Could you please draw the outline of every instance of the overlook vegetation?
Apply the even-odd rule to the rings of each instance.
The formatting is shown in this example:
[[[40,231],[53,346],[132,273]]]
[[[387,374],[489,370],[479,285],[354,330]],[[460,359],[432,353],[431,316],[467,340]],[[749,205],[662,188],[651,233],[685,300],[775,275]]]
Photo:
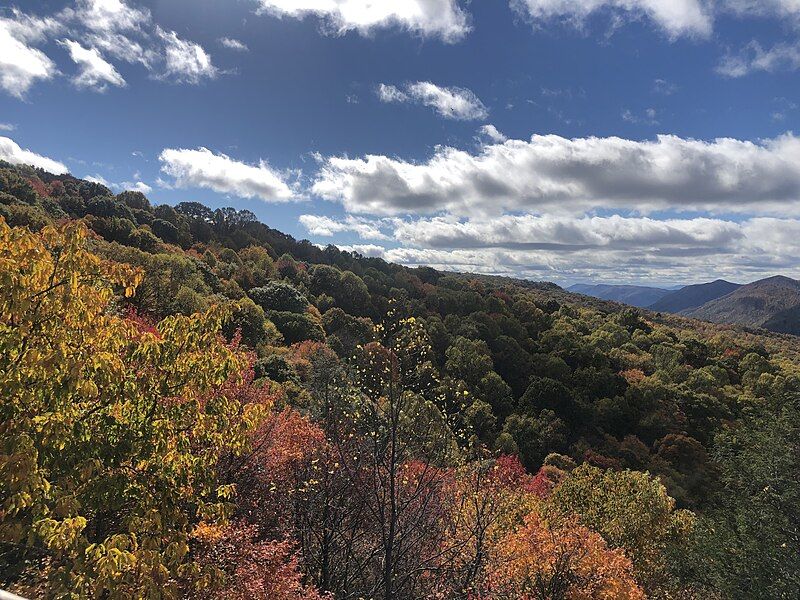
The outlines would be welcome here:
[[[212,210],[194,202],[154,206],[139,192],[116,194],[96,183],[0,163],[0,586],[31,598],[458,598],[483,599],[796,598],[800,593],[800,369],[794,337],[767,337],[591,301],[544,284],[408,268],[295,240],[258,222],[248,211]]]

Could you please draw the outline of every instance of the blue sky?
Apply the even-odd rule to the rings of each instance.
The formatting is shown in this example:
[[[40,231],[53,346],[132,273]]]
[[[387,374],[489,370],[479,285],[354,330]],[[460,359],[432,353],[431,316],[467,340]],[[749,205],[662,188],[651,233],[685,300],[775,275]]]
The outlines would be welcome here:
[[[198,200],[208,205],[246,207],[271,226],[320,244],[331,243],[406,264],[514,275],[559,282],[691,283],[720,277],[747,282],[776,272],[800,277],[800,140],[792,132],[799,129],[800,7],[795,0],[493,0],[417,0],[400,3],[357,0],[173,0],[166,1],[72,0],[5,4],[0,21],[0,139],[0,156],[15,162],[36,162],[107,182],[112,189],[141,188],[154,203]]]

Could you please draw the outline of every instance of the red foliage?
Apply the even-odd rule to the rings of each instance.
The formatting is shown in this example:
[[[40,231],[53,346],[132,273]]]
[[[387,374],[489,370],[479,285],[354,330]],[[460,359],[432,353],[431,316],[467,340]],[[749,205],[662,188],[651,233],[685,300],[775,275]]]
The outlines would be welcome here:
[[[129,306],[126,312],[125,317],[128,322],[132,323],[139,333],[142,334],[148,333],[160,338],[160,335],[157,330],[155,321],[151,318],[138,312],[135,307]]]
[[[229,528],[202,553],[202,561],[221,570],[225,576],[223,587],[214,591],[211,597],[226,600],[321,600],[330,596],[321,594],[312,586],[304,584],[300,562],[294,546],[289,540],[260,540],[257,528],[239,523]]]
[[[551,495],[553,490],[565,477],[566,473],[560,469],[551,465],[544,465],[533,478],[529,486],[526,491],[529,491],[538,497],[544,499]]]
[[[252,451],[236,465],[234,479],[237,484],[237,499],[242,514],[250,523],[257,523],[264,530],[271,530],[275,533],[291,529],[292,524],[282,522],[292,516],[292,504],[298,494],[303,494],[323,466],[321,461],[326,445],[326,439],[323,431],[309,419],[288,406],[283,411],[270,415],[253,436]]]
[[[543,466],[534,477],[528,474],[517,455],[501,455],[497,460],[487,479],[487,485],[492,486],[515,489],[530,493],[540,498],[546,498],[552,490],[564,478],[564,472],[557,468],[549,465]]]
[[[512,297],[507,293],[503,291],[499,290],[495,290],[492,295],[500,299],[506,304],[510,306],[513,302]]]
[[[50,197],[50,190],[48,186],[44,183],[37,177],[32,177],[27,179],[27,180],[31,186],[38,195],[42,197]]]
[[[590,449],[585,452],[583,457],[585,462],[597,467],[605,469],[621,470],[623,466],[620,460],[615,458],[609,457]]]

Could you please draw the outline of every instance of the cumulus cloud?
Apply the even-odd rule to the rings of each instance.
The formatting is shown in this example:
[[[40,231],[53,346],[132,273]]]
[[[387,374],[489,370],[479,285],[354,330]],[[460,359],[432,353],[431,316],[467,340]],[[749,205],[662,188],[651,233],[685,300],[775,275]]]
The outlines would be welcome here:
[[[510,5],[517,13],[539,25],[555,20],[567,22],[579,27],[583,25],[589,17],[602,11],[609,13],[617,21],[647,19],[661,29],[671,38],[683,36],[709,36],[713,27],[713,15],[708,3],[701,0],[510,0]]]
[[[10,18],[0,18],[0,87],[12,96],[22,99],[36,81],[51,79],[58,71],[56,65],[46,54],[32,45],[43,40],[46,34],[58,29],[58,24],[52,19],[40,19],[29,17],[15,10]]]
[[[350,232],[356,233],[361,239],[375,239],[384,240],[390,238],[380,230],[385,222],[356,217],[351,215],[342,220],[338,220],[327,216],[304,214],[299,217],[299,221],[311,235],[330,237],[337,233]]]
[[[336,35],[342,35],[353,30],[362,35],[371,35],[375,30],[390,27],[397,27],[423,37],[435,37],[449,43],[455,42],[463,38],[470,30],[469,20],[466,12],[460,8],[457,0],[408,0],[400,2],[376,2],[372,0],[259,0],[259,12],[281,17],[286,16],[300,19],[310,15],[315,15],[323,20],[325,30]]]
[[[9,123],[0,122],[0,131],[6,131],[8,132],[13,131],[16,129],[16,125]]]
[[[124,87],[126,82],[113,65],[105,60],[95,48],[85,48],[75,41],[71,40],[64,40],[60,42],[68,51],[72,60],[80,67],[79,73],[73,79],[73,83],[78,87],[91,89],[101,92],[105,91],[109,86]]]
[[[245,44],[239,40],[231,38],[224,37],[219,39],[219,43],[226,48],[236,51],[243,52],[249,51],[249,49],[246,44]]]
[[[283,202],[301,199],[295,188],[287,183],[286,177],[273,169],[264,161],[254,165],[235,160],[224,154],[216,154],[206,148],[201,147],[197,149],[164,149],[159,156],[162,172],[174,178],[174,187],[201,187],[246,198],[259,198],[268,202]]]
[[[529,141],[513,140],[481,147],[477,154],[442,146],[427,161],[419,163],[373,154],[361,158],[331,157],[323,160],[311,190],[324,199],[341,202],[349,212],[385,215],[448,213],[463,216],[487,215],[513,211],[581,213],[597,208],[620,208],[645,213],[663,209],[704,210],[715,213],[757,211],[769,213],[800,213],[800,139],[789,133],[777,138],[756,142],[722,138],[707,142],[663,134],[654,140],[636,141],[614,137],[569,139],[554,135],[533,135]]]
[[[393,85],[380,84],[377,89],[377,95],[382,102],[410,102],[424,105],[432,108],[443,117],[456,120],[476,120],[485,119],[488,115],[488,110],[477,96],[470,90],[458,87],[442,87],[427,81],[419,81],[406,84],[403,91]]]
[[[0,160],[4,160],[12,164],[24,164],[33,166],[55,174],[63,174],[68,173],[68,168],[63,163],[22,148],[10,138],[0,136]]]

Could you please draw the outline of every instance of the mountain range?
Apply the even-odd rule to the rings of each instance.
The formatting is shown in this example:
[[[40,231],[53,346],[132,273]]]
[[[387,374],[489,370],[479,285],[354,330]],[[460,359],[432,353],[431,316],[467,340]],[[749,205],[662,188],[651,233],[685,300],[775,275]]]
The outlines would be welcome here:
[[[566,289],[567,291],[631,305],[644,308],[649,306],[671,293],[668,289],[644,286],[630,285],[586,284],[576,284]]]
[[[656,287],[621,285],[594,285],[580,284],[569,287],[568,291],[648,309],[655,312],[670,313],[711,322],[732,324],[789,334],[800,335],[800,281],[783,276],[772,276],[745,285],[729,282],[721,279],[701,284],[689,285],[673,291]]]

